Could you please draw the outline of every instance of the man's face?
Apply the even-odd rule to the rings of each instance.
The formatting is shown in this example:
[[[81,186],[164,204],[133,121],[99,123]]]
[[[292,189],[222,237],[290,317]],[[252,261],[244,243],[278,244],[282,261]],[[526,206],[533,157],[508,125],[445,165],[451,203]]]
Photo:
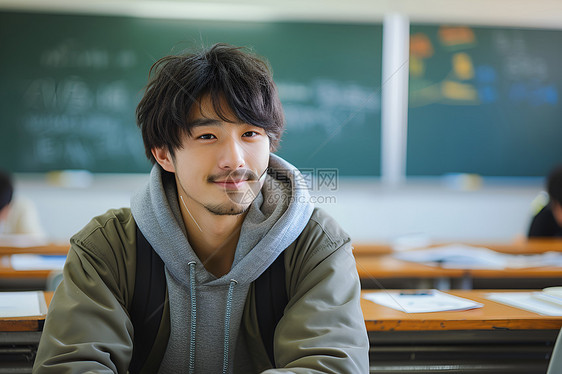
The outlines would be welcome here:
[[[232,215],[244,213],[248,208],[262,187],[269,161],[270,147],[269,139],[265,130],[259,127],[239,122],[228,107],[225,101],[220,102],[228,119],[235,123],[225,122],[215,113],[209,96],[204,96],[200,99],[201,107],[194,105],[191,111],[189,121],[195,123],[191,136],[185,134],[180,148],[176,150],[171,162],[163,162],[155,157],[165,170],[175,173],[179,193],[187,207],[203,207],[209,212],[219,215]]]

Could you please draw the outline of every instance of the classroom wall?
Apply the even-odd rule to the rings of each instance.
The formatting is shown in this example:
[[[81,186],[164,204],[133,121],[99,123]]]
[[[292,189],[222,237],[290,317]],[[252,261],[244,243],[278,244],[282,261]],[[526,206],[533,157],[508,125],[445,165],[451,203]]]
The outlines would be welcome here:
[[[356,242],[391,242],[403,236],[419,236],[436,241],[507,242],[526,232],[531,212],[531,204],[542,189],[541,181],[485,183],[480,189],[472,190],[447,180],[427,180],[409,181],[403,186],[392,188],[384,186],[377,180],[339,178],[335,189],[316,189],[311,192],[317,204],[335,217]],[[63,187],[51,185],[41,176],[20,175],[17,182],[18,191],[35,202],[39,210],[41,220],[53,240],[65,240],[82,227],[94,216],[103,213],[108,209],[129,206],[130,197],[133,192],[144,185],[147,175],[96,175],[88,187]]]

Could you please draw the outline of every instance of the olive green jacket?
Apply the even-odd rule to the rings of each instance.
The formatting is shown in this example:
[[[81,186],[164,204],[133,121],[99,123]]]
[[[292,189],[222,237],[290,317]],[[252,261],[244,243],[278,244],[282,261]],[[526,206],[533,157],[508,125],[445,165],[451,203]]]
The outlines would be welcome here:
[[[256,373],[367,373],[369,344],[360,305],[360,286],[349,238],[331,217],[319,210],[315,210],[309,222],[299,237],[285,251],[286,286],[289,299],[284,315],[276,327],[274,341],[275,360],[280,368],[271,368],[258,328],[253,285],[250,289],[243,314],[241,326]],[[56,291],[50,306],[34,366],[33,373],[126,373],[131,359],[134,333],[128,311],[134,291],[136,254],[136,226],[129,209],[110,210],[95,219],[71,239],[71,247],[64,269],[64,279]],[[166,299],[161,325],[151,352],[142,373],[156,373],[166,349],[170,328],[169,307]]]

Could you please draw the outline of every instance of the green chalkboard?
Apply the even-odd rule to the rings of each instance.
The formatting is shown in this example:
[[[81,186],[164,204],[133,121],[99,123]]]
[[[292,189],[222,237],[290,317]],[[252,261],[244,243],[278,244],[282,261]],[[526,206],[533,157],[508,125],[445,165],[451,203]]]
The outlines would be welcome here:
[[[562,163],[562,80],[562,31],[546,30],[446,26],[412,25],[410,49],[410,88],[408,122],[407,175],[439,175],[453,172],[476,173],[486,176],[544,176],[556,163]]]
[[[0,61],[0,135],[0,168],[15,172],[44,172],[63,169],[84,169],[93,172],[146,172],[149,168],[135,122],[134,112],[147,80],[149,68],[160,57],[202,45],[209,46],[217,41],[246,46],[268,59],[272,67],[286,113],[287,129],[278,153],[301,168],[325,168],[338,169],[341,175],[380,175],[380,86],[382,26],[375,24],[268,23],[172,20],[103,16],[32,14],[2,12],[0,16],[0,44],[3,52]]]

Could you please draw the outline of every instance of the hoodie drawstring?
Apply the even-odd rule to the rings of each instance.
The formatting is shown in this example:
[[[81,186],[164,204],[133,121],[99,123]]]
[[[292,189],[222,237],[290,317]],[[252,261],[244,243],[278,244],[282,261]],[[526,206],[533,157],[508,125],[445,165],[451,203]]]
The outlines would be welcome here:
[[[196,321],[196,303],[195,280],[195,268],[196,262],[192,261],[188,263],[189,267],[191,306],[191,323],[189,355],[189,372],[190,374],[194,373],[195,361]],[[230,323],[232,307],[232,302],[234,287],[238,283],[235,279],[231,279],[228,291],[226,303],[225,319],[224,330],[225,328],[224,337],[223,368],[223,374],[227,373],[229,358],[229,347],[230,327]]]
[[[229,357],[229,346],[230,324],[232,304],[232,298],[234,287],[238,282],[233,279],[231,279],[228,291],[226,304],[224,332],[224,341],[223,364],[223,369],[222,373],[226,374],[227,372]]]
[[[195,361],[195,351],[196,329],[196,303],[195,280],[195,260],[188,263],[189,267],[190,285],[191,307],[190,311],[191,315],[190,345],[189,350],[189,372],[190,374],[194,373]]]

